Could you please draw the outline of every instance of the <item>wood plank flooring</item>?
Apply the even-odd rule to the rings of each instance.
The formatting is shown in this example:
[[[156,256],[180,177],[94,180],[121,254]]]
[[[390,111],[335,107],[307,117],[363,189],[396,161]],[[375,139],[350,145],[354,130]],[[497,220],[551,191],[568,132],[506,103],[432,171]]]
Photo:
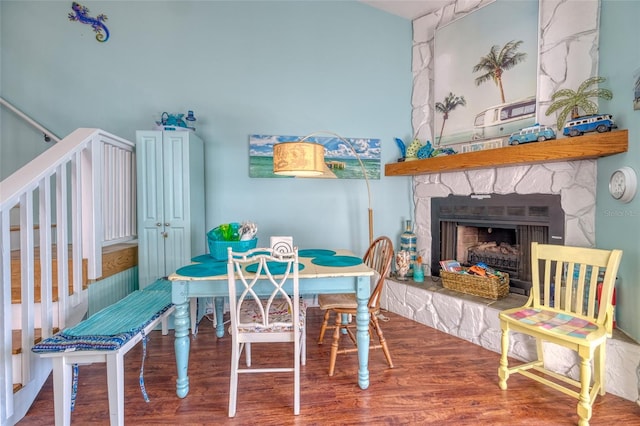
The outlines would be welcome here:
[[[144,403],[138,382],[143,345],[139,344],[125,356],[126,399],[125,397],[125,424],[184,425],[212,424],[247,425],[353,425],[357,424],[400,425],[577,425],[576,400],[519,375],[510,378],[508,391],[501,391],[497,384],[499,355],[468,342],[390,313],[384,313],[390,321],[381,323],[396,367],[389,370],[381,350],[370,352],[370,388],[362,391],[357,385],[357,358],[355,354],[339,355],[334,377],[327,376],[331,336],[326,336],[324,345],[318,346],[316,341],[321,321],[321,310],[311,307],[308,311],[307,365],[302,368],[301,415],[293,416],[292,376],[287,373],[268,375],[241,375],[239,381],[238,412],[233,420],[227,417],[230,355],[230,337],[217,339],[207,319],[201,321],[199,334],[191,343],[190,368],[190,393],[182,400],[175,395],[175,368],[172,331],[167,337],[155,330],[150,336],[144,368],[144,379],[151,402]],[[71,418],[74,425],[109,424],[105,364],[80,367],[77,403]],[[591,425],[640,425],[640,406],[630,401],[608,394],[597,398]],[[53,425],[53,403],[52,380],[50,376],[33,406],[19,425]],[[272,343],[269,348],[253,346],[253,364],[269,363],[291,351],[284,345],[275,350]],[[340,343],[349,344],[348,337]]]

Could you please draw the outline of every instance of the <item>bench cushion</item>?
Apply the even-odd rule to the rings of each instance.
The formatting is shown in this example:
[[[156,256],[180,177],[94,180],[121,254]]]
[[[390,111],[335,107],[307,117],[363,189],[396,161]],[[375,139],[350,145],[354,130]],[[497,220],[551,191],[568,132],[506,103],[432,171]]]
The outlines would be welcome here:
[[[161,315],[172,306],[170,292],[162,291],[135,291],[119,301],[105,308],[73,327],[69,328],[34,345],[32,351],[38,353],[83,350],[117,350],[150,323]]]

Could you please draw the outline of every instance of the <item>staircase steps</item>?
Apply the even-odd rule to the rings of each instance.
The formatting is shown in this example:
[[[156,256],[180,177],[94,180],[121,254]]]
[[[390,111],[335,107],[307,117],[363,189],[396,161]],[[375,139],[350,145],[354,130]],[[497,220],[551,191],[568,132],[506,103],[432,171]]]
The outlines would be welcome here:
[[[138,248],[137,243],[133,242],[114,245],[103,248],[102,266],[103,274],[98,280],[87,280],[87,262],[83,260],[83,290],[93,283],[134,267],[137,265],[138,257],[137,258]],[[20,260],[19,251],[12,251],[12,303],[20,303],[21,285],[20,279],[21,275]],[[35,303],[40,303],[40,273],[39,250],[36,250],[34,265],[34,273],[35,291],[34,295]],[[22,334],[21,330],[12,330],[12,355],[16,357],[22,357]],[[58,301],[57,286],[57,263],[55,257],[55,249],[52,261],[52,271],[53,292],[52,297],[54,302]],[[34,343],[39,343],[42,339],[41,329],[34,329],[35,336]],[[13,393],[17,392],[24,386],[20,383],[13,383]],[[72,273],[70,268],[69,289],[69,294],[73,294]],[[55,326],[52,333],[56,333],[60,330]]]
[[[21,303],[21,269],[20,250],[13,250],[11,253],[11,279],[12,287],[11,291],[12,299],[12,303]],[[40,303],[41,299],[41,293],[40,289],[41,277],[40,250],[36,248],[34,254],[34,298],[35,303]],[[52,249],[52,280],[53,290],[52,297],[54,302],[58,300],[58,278],[57,273],[58,273],[57,250],[54,245]],[[82,279],[83,289],[86,289],[88,285],[87,272],[87,262],[85,258],[82,263]],[[73,278],[72,261],[68,260],[69,276],[69,294],[73,294]],[[69,249],[69,259],[71,256],[71,246]]]
[[[22,353],[21,343],[22,341],[22,334],[21,330],[12,330],[12,354],[17,355]],[[42,336],[41,329],[37,328],[39,329],[35,329],[34,344],[38,343],[42,340]],[[54,334],[58,332],[59,330],[56,326],[53,330]]]
[[[22,334],[21,330],[12,330],[12,354],[15,358],[15,356],[21,357],[22,351]],[[34,344],[39,343],[42,339],[42,333],[40,328],[34,329]],[[22,383],[13,383],[12,389],[14,394],[24,387]],[[60,330],[55,326],[52,333],[56,333]]]
[[[82,283],[83,289],[87,289],[91,283],[106,278],[133,267],[137,265],[137,243],[123,243],[103,248],[103,272],[102,277],[97,280],[89,280],[87,277],[87,261],[83,259],[83,264],[82,268],[83,274]],[[19,249],[11,252],[11,277],[12,287],[11,291],[13,304],[21,303],[21,278],[20,255]],[[40,274],[41,272],[39,250],[36,250],[34,261],[34,281],[35,285],[34,294],[34,299],[35,303],[40,303],[41,299],[40,283],[41,279]],[[55,248],[52,257],[52,283],[53,287],[52,298],[53,302],[58,301],[57,265],[57,258]],[[73,294],[73,272],[71,268],[71,260],[69,260],[69,294]]]

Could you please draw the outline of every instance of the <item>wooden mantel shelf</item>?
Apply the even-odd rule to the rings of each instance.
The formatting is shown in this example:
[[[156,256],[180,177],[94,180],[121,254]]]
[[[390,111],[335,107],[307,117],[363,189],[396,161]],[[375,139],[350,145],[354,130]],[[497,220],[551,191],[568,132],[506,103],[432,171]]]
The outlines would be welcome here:
[[[550,141],[530,143],[493,149],[404,162],[390,163],[385,165],[385,176],[405,176],[444,172],[509,166],[564,161],[591,159],[622,153],[628,151],[628,129],[602,133],[591,133],[575,137],[567,137]]]

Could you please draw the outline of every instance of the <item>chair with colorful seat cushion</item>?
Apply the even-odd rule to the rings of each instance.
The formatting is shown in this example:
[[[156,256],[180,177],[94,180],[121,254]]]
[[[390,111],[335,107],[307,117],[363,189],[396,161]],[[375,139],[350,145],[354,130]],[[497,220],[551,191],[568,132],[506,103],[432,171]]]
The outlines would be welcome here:
[[[502,332],[499,374],[499,388],[507,390],[507,380],[511,374],[519,373],[578,399],[577,412],[580,426],[588,425],[591,417],[593,404],[597,394],[605,395],[605,356],[606,340],[612,336],[613,311],[612,298],[616,276],[623,251],[533,243],[531,247],[532,285],[531,294],[525,306],[501,311],[499,315]],[[579,377],[573,377],[551,369],[543,360],[543,342],[549,342],[575,351],[579,359]],[[525,334],[535,338],[538,359],[509,367],[509,331]]]
[[[341,335],[345,334],[349,336],[352,342],[357,345],[356,337],[349,322],[342,320],[350,315],[354,316],[357,312],[357,302],[355,294],[321,294],[318,298],[319,307],[325,311],[323,323],[321,327],[318,344],[322,344],[326,330],[330,329],[334,330],[330,357],[329,376],[333,376],[335,369],[337,354],[357,352],[357,347],[339,349],[339,343]],[[370,315],[369,330],[370,337],[376,331],[379,343],[370,345],[370,349],[376,349],[381,348],[390,367],[393,368],[393,364],[386,340],[383,333],[377,316],[380,311],[380,299],[385,280],[389,273],[394,253],[393,244],[389,238],[383,236],[376,239],[369,247],[362,261],[377,272],[375,286],[368,302],[368,310]],[[335,325],[328,325],[331,313],[335,313]]]
[[[300,366],[305,364],[305,305],[299,294],[299,264],[297,247],[290,252],[280,252],[267,248],[257,248],[244,253],[235,253],[229,247],[228,254],[228,277],[232,346],[230,387],[229,398],[229,417],[234,417],[236,412],[239,374],[292,372],[294,376],[294,414],[298,415],[300,411]],[[251,343],[283,343],[291,343],[293,347],[293,358],[288,358],[285,352],[281,358],[282,366],[274,367],[251,367]],[[241,367],[240,359],[244,349],[246,360],[246,367]]]

